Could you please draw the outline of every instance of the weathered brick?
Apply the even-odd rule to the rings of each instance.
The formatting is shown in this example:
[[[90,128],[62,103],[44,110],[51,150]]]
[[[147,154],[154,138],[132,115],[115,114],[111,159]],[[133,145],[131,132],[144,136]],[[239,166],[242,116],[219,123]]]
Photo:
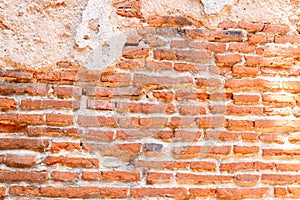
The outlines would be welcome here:
[[[269,188],[217,188],[216,191],[216,196],[219,198],[230,199],[234,199],[251,198],[263,198],[263,197],[268,195],[269,191]]]
[[[48,172],[46,171],[39,171],[41,172],[33,171],[15,171],[1,170],[0,173],[0,181],[3,182],[13,183],[16,182],[25,182],[36,183],[40,183],[45,182],[48,178]]]
[[[173,179],[173,174],[169,173],[150,172],[149,173],[148,171],[146,180],[147,184],[164,184],[171,183],[171,182]]]
[[[5,164],[9,167],[26,168],[33,167],[36,163],[36,156],[34,155],[21,155],[11,154],[7,154],[6,156],[6,160]]]
[[[144,198],[151,197],[149,198],[159,197],[174,198],[176,199],[185,198],[187,197],[187,190],[184,188],[131,188],[130,191],[130,197],[133,198]]]
[[[73,182],[77,179],[79,178],[79,174],[71,172],[54,171],[51,174],[51,179],[55,181],[64,182]]]
[[[15,99],[7,98],[0,98],[0,109],[1,111],[16,110],[17,108],[17,101]]]
[[[78,167],[87,168],[99,168],[99,160],[95,158],[90,158],[76,157],[54,156],[47,156],[44,160],[43,162],[46,166],[50,166],[58,164],[59,165],[66,166],[74,168]]]
[[[128,182],[139,181],[141,179],[140,172],[138,171],[102,171],[102,180],[109,182],[114,181]]]

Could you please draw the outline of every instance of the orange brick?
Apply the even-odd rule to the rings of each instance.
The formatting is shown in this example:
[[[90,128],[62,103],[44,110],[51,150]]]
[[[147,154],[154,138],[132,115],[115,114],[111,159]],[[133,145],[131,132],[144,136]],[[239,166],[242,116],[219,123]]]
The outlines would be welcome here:
[[[26,168],[33,167],[36,163],[36,157],[33,155],[28,155],[24,156],[13,154],[7,154],[6,157],[6,162],[5,164],[9,167]]]

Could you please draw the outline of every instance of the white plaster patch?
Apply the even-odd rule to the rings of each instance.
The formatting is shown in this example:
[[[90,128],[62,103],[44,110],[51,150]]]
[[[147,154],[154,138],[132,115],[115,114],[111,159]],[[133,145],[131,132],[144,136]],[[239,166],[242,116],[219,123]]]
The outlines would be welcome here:
[[[204,12],[207,14],[217,14],[221,11],[223,7],[227,5],[231,5],[233,4],[233,0],[201,0],[204,6]]]

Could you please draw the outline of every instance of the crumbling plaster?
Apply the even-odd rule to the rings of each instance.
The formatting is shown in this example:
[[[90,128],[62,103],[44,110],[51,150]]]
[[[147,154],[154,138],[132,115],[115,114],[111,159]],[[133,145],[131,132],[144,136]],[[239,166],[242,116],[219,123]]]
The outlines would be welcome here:
[[[144,25],[138,18],[126,18],[117,15],[112,5],[115,0],[0,0],[0,67],[26,68],[37,69],[55,66],[55,63],[62,60],[66,60],[79,63],[89,68],[96,69],[102,69],[107,66],[112,65],[121,53],[121,48],[126,38],[127,33],[134,27],[138,27]],[[299,1],[293,0],[289,1],[285,0],[191,0],[142,0],[142,14],[145,19],[153,15],[182,15],[200,21],[205,27],[214,28],[223,20],[258,22],[266,23],[272,21],[273,24],[286,24],[292,27],[292,31],[296,31],[298,20],[299,22]]]

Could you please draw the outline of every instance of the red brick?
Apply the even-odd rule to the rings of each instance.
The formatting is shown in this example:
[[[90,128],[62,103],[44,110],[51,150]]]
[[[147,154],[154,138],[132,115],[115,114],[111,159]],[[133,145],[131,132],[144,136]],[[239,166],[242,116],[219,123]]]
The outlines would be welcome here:
[[[187,190],[184,188],[131,188],[130,191],[130,197],[133,198],[138,198],[157,197],[161,197],[179,199],[186,198],[187,196]]]
[[[82,180],[91,181],[97,181],[101,180],[102,174],[101,172],[96,172],[82,171]]]
[[[144,69],[144,65],[146,63],[144,63],[145,61],[141,59],[142,60],[123,60],[119,61],[116,65],[116,67],[121,69],[124,70],[134,71],[138,69]]]
[[[237,28],[238,23],[230,20],[225,20],[220,23],[218,25],[219,28],[227,29],[230,28]]]
[[[290,133],[288,136],[288,141],[291,143],[299,143],[300,141],[300,134],[298,133]]]
[[[230,130],[252,130],[254,127],[254,122],[249,120],[228,120],[227,129]]]
[[[75,81],[76,80],[77,70],[68,70],[62,69],[64,70],[59,69],[61,70],[55,70],[43,72],[39,72],[35,73],[35,76],[38,81],[45,82],[57,82],[62,83],[69,84]]]
[[[41,196],[53,198],[61,197],[66,198],[98,198],[100,197],[99,193],[100,191],[98,187],[71,187],[67,188],[63,187],[53,187],[47,186],[49,187],[42,187],[40,188],[40,192]]]
[[[299,76],[300,74],[300,69],[292,68],[271,68],[266,67],[259,69],[261,70],[261,74],[265,76],[291,76],[289,77],[295,76]]]
[[[220,116],[221,117],[218,116],[214,117],[200,117],[196,119],[196,122],[199,128],[210,128],[225,127],[226,125],[226,119],[224,117]]]
[[[194,171],[204,171],[202,172],[209,171],[216,171],[216,163],[212,162],[207,162],[201,161],[203,162],[191,162],[190,165],[190,169]]]
[[[109,182],[114,181],[128,182],[139,181],[141,179],[140,172],[138,171],[103,171],[102,174],[102,180]]]
[[[264,26],[264,24],[256,23],[252,23],[240,21],[238,24],[238,28],[241,28],[247,30],[249,32],[259,32],[263,30]]]
[[[235,145],[233,150],[234,154],[246,156],[244,155],[251,155],[255,154],[257,155],[259,151],[259,147],[257,146],[237,146]]]
[[[209,198],[209,197],[213,198],[215,196],[216,190],[212,188],[191,188],[190,187],[189,192],[191,196],[191,198]]]
[[[143,41],[144,43],[149,45],[151,47],[158,47],[165,46],[167,43],[164,39],[158,36],[154,35],[146,35],[143,39]]]
[[[287,26],[280,25],[266,24],[263,30],[263,32],[270,33],[284,34],[290,31],[289,27]]]
[[[186,128],[191,127],[196,127],[194,121],[195,123],[196,118],[194,117],[172,117],[169,123],[170,128],[171,127],[178,128],[182,127],[180,128],[188,127]]]
[[[286,47],[268,46],[264,46],[266,47],[262,47],[256,48],[256,52],[258,55],[269,56],[280,56],[284,57],[291,56],[299,56],[300,54],[300,48],[296,47]]]
[[[264,107],[264,113],[268,116],[278,116],[276,115],[283,116],[287,116],[292,114],[292,109],[291,107],[277,106],[275,107]]]
[[[171,173],[165,173],[153,172],[149,172],[148,171],[146,180],[147,184],[166,184],[171,183],[171,182],[173,179],[173,174]]]
[[[276,35],[275,38],[275,43],[285,44],[286,43],[292,43],[290,44],[296,43],[300,43],[300,37],[297,35],[281,36],[283,35]]]
[[[197,73],[206,71],[206,66],[202,66],[197,64],[181,63],[175,63],[174,65],[174,69],[178,72],[190,72]]]
[[[259,107],[247,106],[248,107],[242,106],[244,107],[240,106],[227,106],[226,110],[226,114],[231,115],[241,115],[239,116],[248,115],[263,115],[263,107]]]
[[[97,130],[89,129],[83,136],[82,134],[82,138],[89,140],[98,141],[104,141],[106,142],[114,140],[114,133],[115,135],[114,131],[107,131]]]
[[[0,98],[0,109],[1,111],[16,110],[17,108],[17,103],[15,99],[7,98]]]
[[[48,95],[49,90],[49,86],[47,84],[41,83],[3,83],[5,84],[0,84],[0,94],[5,95],[17,94],[18,95],[27,94],[31,96],[37,96],[35,95],[44,96]]]
[[[90,109],[101,110],[105,111],[106,110],[110,110],[108,111],[114,110],[115,106],[115,104],[114,103],[110,101],[98,100],[88,100],[87,103],[87,108]]]
[[[59,157],[53,156],[49,156],[45,158],[43,162],[46,166],[50,166],[58,164],[58,165],[71,167],[74,168],[78,167],[87,168],[99,168],[99,160],[95,158],[91,158],[75,157],[71,157],[57,156]]]
[[[202,100],[206,100],[209,96],[208,94],[202,93],[200,94],[199,92],[199,97],[201,98],[198,98],[198,94],[193,92],[183,91],[177,91],[175,95],[175,99],[178,101],[184,101],[195,100],[199,99]]]
[[[231,66],[242,61],[242,59],[241,55],[237,54],[227,54],[223,55],[221,54],[217,54],[215,58],[216,58],[216,64],[219,66]]]
[[[276,163],[276,170],[279,171],[299,171],[300,169],[300,164],[296,164],[290,163],[286,164]]]
[[[275,187],[274,189],[274,193],[275,197],[284,198],[299,198],[300,196],[299,187]]]
[[[272,43],[274,40],[274,36],[270,35],[258,34],[249,34],[248,37],[248,42],[250,45],[263,44],[268,43]]]
[[[245,63],[246,66],[259,67],[264,67],[275,68],[277,67],[288,68],[292,67],[295,63],[295,61],[291,58],[286,57],[288,58],[278,56],[274,57],[270,57],[254,56],[251,55],[251,56],[246,55],[245,58],[246,62]]]
[[[25,168],[34,166],[36,163],[36,157],[33,155],[28,155],[24,156],[13,154],[7,154],[6,156],[6,160],[5,164],[9,167]]]
[[[283,94],[263,94],[262,99],[262,100],[264,104],[281,105],[288,106],[292,106],[296,105],[296,101],[294,97],[294,96]]]
[[[59,86],[55,86],[53,90],[53,94],[56,96],[60,98],[65,98],[78,97],[82,95],[82,89],[79,87],[73,87]]]
[[[66,109],[75,110],[79,109],[79,102],[73,101],[52,100],[51,100],[22,100],[21,103],[20,108],[24,110],[41,110],[53,108],[56,109]]]
[[[298,120],[256,120],[255,123],[255,129],[262,132],[270,132],[285,133],[299,131],[300,129],[300,121]]]
[[[101,82],[102,82],[108,85],[112,85],[112,83],[115,87],[115,85],[120,86],[125,86],[130,85],[131,79],[131,75],[127,73],[120,73],[108,71],[109,72],[103,72],[101,75],[101,79],[100,77]]]
[[[232,181],[232,176],[226,175],[201,175],[193,174],[181,173],[177,173],[176,175],[176,179],[177,183],[182,184],[220,184],[231,183]]]
[[[183,169],[187,169],[188,165],[188,162],[184,162],[170,161],[145,161],[139,160],[135,162],[135,167],[139,168],[158,169],[166,169],[170,170]]]
[[[187,76],[172,78],[174,77],[160,76],[151,76],[139,75],[135,75],[133,79],[133,84],[136,85],[163,85],[168,86],[168,85],[187,84],[192,84],[193,82],[192,78]]]
[[[262,154],[263,157],[269,159],[294,159],[300,157],[300,149],[263,149]]]
[[[300,82],[296,81],[290,81],[288,82],[283,82],[283,89],[287,91],[287,92],[294,93],[300,93]]]
[[[93,143],[83,143],[83,148],[88,152],[96,152],[103,156],[111,156],[119,158],[120,160],[127,161],[134,159],[138,156],[141,150],[141,146],[143,146],[139,143],[135,143],[117,144],[101,144],[101,145]]]
[[[232,99],[232,93],[228,92],[215,92],[217,93],[213,93],[209,95],[209,99],[212,101],[228,101]]]
[[[222,81],[220,79],[214,78],[209,79],[201,78],[196,78],[195,81],[196,81],[196,85],[201,88],[209,90],[212,90],[220,88],[222,85]]]
[[[100,188],[100,197],[103,198],[109,198],[107,199],[114,198],[125,198],[127,197],[128,189],[126,188]]]
[[[0,138],[0,148],[1,150],[5,150],[22,149],[35,151],[39,152],[43,152],[48,148],[49,144],[49,140],[47,139],[37,139],[19,138]]]
[[[263,198],[263,197],[268,195],[269,191],[269,188],[218,188],[216,191],[216,195],[218,198],[231,199],[235,199],[252,198]]]
[[[28,136],[32,136],[33,137],[38,136],[42,136],[59,137],[68,137],[77,138],[81,135],[81,131],[79,129],[75,128],[61,128],[45,127],[39,126],[41,127],[29,127],[27,128],[27,132]]]
[[[96,116],[79,116],[78,119],[78,123],[80,126],[87,127],[100,127],[104,126],[111,127],[116,127],[118,126],[117,119],[114,117]]]
[[[187,29],[186,32],[186,37],[190,39],[199,39],[211,41],[228,42],[240,42],[244,40],[244,35],[242,31],[238,30],[213,30],[205,29],[199,28],[201,29]]]
[[[172,70],[172,63],[170,62],[159,62],[151,61],[147,61],[145,67],[148,70],[154,71],[167,70]]]
[[[258,104],[260,100],[260,96],[258,95],[246,95],[240,94],[242,95],[234,94],[233,97],[234,104],[243,105],[249,105],[247,104],[253,105]]]
[[[172,156],[176,158],[184,159],[188,158],[201,157],[201,156],[206,157],[206,156],[211,157],[222,157],[227,156],[230,154],[231,150],[231,146],[185,146],[183,147],[174,147],[172,150]]]
[[[232,69],[232,76],[235,77],[253,77],[258,76],[260,72],[260,68],[256,67],[240,66],[240,65],[238,66],[233,66]]]
[[[253,186],[258,184],[260,177],[260,175],[246,174],[238,174],[234,176],[234,180],[236,184],[236,185],[243,186]]]
[[[51,151],[55,153],[59,152],[63,150],[71,151],[78,150],[78,152],[81,148],[79,143],[67,142],[52,142]]]
[[[233,52],[248,53],[253,53],[255,50],[255,46],[250,45],[246,43],[230,43],[229,46],[228,50]]]
[[[158,49],[153,51],[154,54],[154,58],[160,60],[175,60],[176,58],[176,51],[174,50],[162,49]]]
[[[130,58],[128,59],[139,58],[147,58],[149,55],[149,48],[141,47],[126,47],[124,48],[123,49],[122,54],[124,58]]]
[[[192,48],[201,49],[209,50],[210,51],[219,53],[224,52],[226,52],[226,45],[225,43],[211,42],[206,42],[200,41],[202,42],[196,41],[192,41],[194,42],[189,42],[188,46]],[[184,48],[187,46],[182,47]]]
[[[256,133],[246,132],[242,132],[241,135],[243,141],[250,142],[259,142],[259,138],[257,137],[260,136]]]
[[[281,89],[280,82],[276,81],[269,81],[264,79],[258,78],[245,78],[241,79],[227,79],[224,87],[227,89],[235,91],[277,91]]]
[[[46,114],[46,123],[50,125],[59,126],[65,126],[72,125],[74,122],[74,116],[72,115],[62,114],[58,114],[53,113],[49,114]]]
[[[173,100],[174,99],[174,95],[173,92],[163,91],[153,91],[152,93],[155,98],[161,101],[169,102]]]
[[[151,16],[148,22],[150,26],[161,27],[169,27],[176,26],[174,27],[189,26],[193,24],[188,20],[188,19],[183,16]]]
[[[239,138],[239,134],[234,132],[218,131],[210,130],[206,130],[204,134],[204,139],[209,140],[216,140],[225,141],[238,140]]]
[[[260,135],[259,134],[259,139],[264,143],[271,143],[284,144],[285,141],[283,136],[282,136],[272,133],[270,134],[264,133]]]
[[[3,133],[25,133],[26,127],[26,125],[22,125],[8,124],[0,124],[0,132]]]
[[[213,54],[211,52],[205,51],[187,50],[177,50],[175,51],[176,55],[176,60],[180,60],[191,61],[202,63],[209,63],[211,61]]]
[[[64,182],[73,182],[77,179],[79,178],[79,174],[71,172],[54,171],[51,174],[51,179],[55,181]]]
[[[202,133],[201,131],[193,131],[179,130],[175,130],[174,136],[173,136],[175,141],[188,141],[192,142],[193,140],[193,142],[198,141],[199,138],[201,137]]]
[[[26,197],[31,196],[31,197],[34,196],[38,196],[39,194],[39,189],[38,187],[30,186],[10,186],[9,191],[10,195],[15,196],[28,196]]]
[[[252,162],[237,162],[235,163],[222,163],[220,166],[220,171],[222,172],[226,171],[227,172],[247,171],[253,171],[268,170],[272,170],[275,168],[275,164],[273,163]]]
[[[182,115],[193,115],[206,114],[206,110],[205,107],[200,106],[188,105],[182,105],[181,107],[180,105],[179,112]]]
[[[262,183],[272,185],[277,185],[294,184],[299,184],[300,180],[300,175],[281,174],[262,174],[261,179]]]
[[[6,80],[9,82],[32,82],[34,80],[33,73],[29,71],[13,70],[7,70],[4,75]]]
[[[127,140],[132,140],[146,138],[151,137],[165,141],[170,141],[170,140],[173,136],[173,135],[172,131],[166,130],[158,130],[154,129],[150,130],[144,130],[144,131],[133,129],[135,130],[118,130],[117,132],[117,136],[115,136],[119,139],[129,141]]]
[[[139,126],[143,127],[160,128],[166,127],[168,122],[168,118],[162,117],[153,117],[149,118],[140,118],[139,121]]]
[[[48,178],[48,172],[44,171],[39,172],[33,171],[15,171],[1,170],[0,173],[0,181],[3,182],[13,183],[16,182],[25,182],[36,183],[40,183],[45,182]]]

